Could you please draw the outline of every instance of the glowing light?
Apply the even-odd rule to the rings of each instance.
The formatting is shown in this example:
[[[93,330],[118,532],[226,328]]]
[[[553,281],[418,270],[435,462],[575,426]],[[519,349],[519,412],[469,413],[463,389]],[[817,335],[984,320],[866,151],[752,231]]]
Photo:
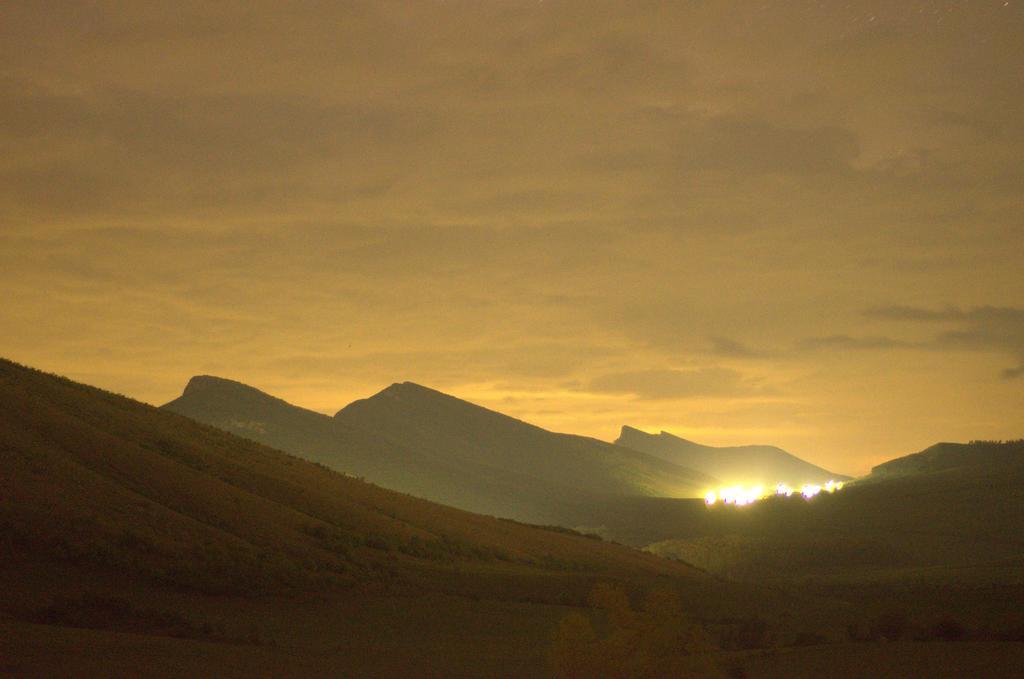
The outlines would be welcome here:
[[[711,506],[719,503],[727,505],[740,506],[746,506],[771,495],[790,497],[798,490],[785,483],[778,483],[774,489],[774,493],[766,490],[762,484],[747,488],[741,485],[730,486],[707,492],[704,497],[707,506]],[[799,488],[799,492],[805,499],[809,500],[824,491],[830,494],[842,489],[845,484],[830,479],[823,485],[810,483],[804,484]]]
[[[721,502],[723,504],[739,506],[746,506],[766,496],[764,487],[760,485],[749,488],[738,485],[719,489],[718,491],[709,491],[705,496],[705,500],[706,504],[711,505]]]
[[[809,499],[815,496],[821,492],[822,486],[814,484],[804,484],[801,489],[801,493],[805,498]]]

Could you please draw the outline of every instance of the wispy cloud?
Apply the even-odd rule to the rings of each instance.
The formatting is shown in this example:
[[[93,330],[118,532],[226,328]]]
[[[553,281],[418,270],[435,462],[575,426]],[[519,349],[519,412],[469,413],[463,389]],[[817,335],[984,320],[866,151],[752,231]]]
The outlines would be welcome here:
[[[946,325],[951,328],[938,333],[927,345],[933,348],[942,349],[965,349],[983,351],[992,351],[1010,355],[1019,361],[1019,365],[1004,369],[1000,374],[1006,379],[1016,379],[1024,376],[1024,309],[1012,307],[982,306],[969,308],[949,307],[939,309],[905,306],[875,308],[866,312],[869,317],[887,320],[938,325]]]
[[[778,354],[777,353],[762,349],[756,349],[744,343],[725,337],[719,336],[715,336],[710,338],[713,354],[726,358],[755,359],[766,359]]]
[[[768,394],[769,390],[732,369],[717,367],[707,367],[688,370],[654,369],[603,374],[591,380],[586,386],[587,391],[617,394],[628,394],[644,399],[681,399],[699,397],[743,397]]]
[[[803,339],[799,344],[798,350],[810,351],[827,350],[878,350],[919,348],[922,344],[884,336],[854,336],[841,334]]]

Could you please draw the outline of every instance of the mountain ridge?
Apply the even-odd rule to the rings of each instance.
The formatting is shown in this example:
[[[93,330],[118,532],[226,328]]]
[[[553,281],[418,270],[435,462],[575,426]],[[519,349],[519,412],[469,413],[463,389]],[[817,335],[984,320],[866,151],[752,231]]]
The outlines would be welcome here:
[[[807,483],[823,483],[831,479],[845,481],[851,477],[832,472],[804,460],[776,446],[770,445],[751,445],[718,447],[702,444],[682,438],[663,430],[658,434],[651,434],[624,424],[615,444],[649,452],[686,467],[692,468],[720,479],[729,484],[761,485],[772,487],[779,483],[797,486]]]
[[[880,478],[895,475],[905,475],[946,472],[959,469],[968,470],[990,469],[1003,465],[1024,465],[1024,439],[1007,441],[972,441],[968,443],[940,442],[932,445],[920,451],[889,460],[873,467],[867,479]]]
[[[712,479],[654,456],[587,437],[556,433],[413,382],[396,382],[369,397],[351,402],[331,416],[304,409],[243,383],[211,376],[194,376],[180,395],[163,408],[394,489],[473,511],[537,523],[553,523],[566,526],[591,525],[591,508],[614,496],[673,494],[698,496]]]

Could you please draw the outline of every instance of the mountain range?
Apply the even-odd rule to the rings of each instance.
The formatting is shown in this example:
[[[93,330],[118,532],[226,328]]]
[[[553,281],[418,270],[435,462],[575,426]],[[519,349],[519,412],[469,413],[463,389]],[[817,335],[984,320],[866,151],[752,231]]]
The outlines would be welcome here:
[[[663,431],[656,435],[650,434],[629,426],[623,426],[619,438],[614,442],[618,445],[647,452],[684,467],[696,470],[717,478],[728,484],[741,484],[747,486],[761,485],[771,489],[781,482],[797,488],[806,483],[824,484],[829,480],[846,481],[849,477],[829,471],[805,461],[775,446],[755,445],[724,447],[712,447],[684,439]]]
[[[649,453],[587,437],[556,433],[410,382],[394,384],[370,398],[356,401],[330,416],[299,408],[244,384],[208,375],[191,378],[182,395],[162,408],[396,490],[476,512],[534,522],[573,525],[586,522],[591,508],[615,498],[636,496],[693,497],[701,495],[719,480]]]
[[[1007,675],[1020,665],[1024,625],[1019,606],[1024,584],[1024,441],[946,443],[891,461],[832,496],[770,498],[747,507],[706,507],[700,498],[671,497],[665,477],[703,484],[709,478],[642,450],[544,430],[415,384],[398,384],[329,416],[301,409],[234,381],[208,377],[193,378],[181,398],[161,409],[0,359],[0,652],[0,675],[133,675],[144,666],[170,676],[461,675],[550,676],[553,661],[574,677],[596,657],[605,668],[629,661],[641,676],[776,675],[774,647],[787,675],[840,662],[855,677],[872,653],[908,676],[920,676],[933,647],[942,651],[941,670],[960,676]],[[629,535],[643,552],[560,526],[539,526],[460,510],[352,477],[359,473],[390,474],[393,483],[417,483],[481,503],[551,516],[564,510]],[[251,440],[258,437],[304,448],[305,460]],[[900,638],[921,639],[940,646],[877,645]],[[217,427],[181,415],[196,411]],[[783,452],[767,457],[794,466]]]

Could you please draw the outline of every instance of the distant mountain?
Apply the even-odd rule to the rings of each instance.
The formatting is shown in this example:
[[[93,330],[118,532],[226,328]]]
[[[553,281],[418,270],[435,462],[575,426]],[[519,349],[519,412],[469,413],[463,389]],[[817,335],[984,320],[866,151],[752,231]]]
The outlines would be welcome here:
[[[874,467],[871,473],[871,479],[883,478],[894,475],[920,474],[956,470],[991,469],[1000,470],[1008,467],[1024,465],[1024,440],[1002,442],[988,441],[976,441],[966,444],[945,442],[936,444],[922,451],[891,460]]]
[[[824,483],[830,479],[846,481],[849,477],[834,473],[805,461],[775,446],[757,445],[726,447],[712,447],[687,440],[663,431],[655,435],[624,425],[615,444],[650,453],[681,466],[696,470],[717,478],[727,484],[763,485],[770,488],[781,482],[796,487],[805,483]]]
[[[655,456],[585,437],[557,434],[412,383],[395,384],[370,398],[354,402],[331,417],[299,408],[241,383],[208,376],[192,378],[181,397],[165,405],[166,409],[390,488],[468,510],[536,522],[576,525],[588,523],[589,509],[612,497],[637,495],[698,496],[713,479]]]

